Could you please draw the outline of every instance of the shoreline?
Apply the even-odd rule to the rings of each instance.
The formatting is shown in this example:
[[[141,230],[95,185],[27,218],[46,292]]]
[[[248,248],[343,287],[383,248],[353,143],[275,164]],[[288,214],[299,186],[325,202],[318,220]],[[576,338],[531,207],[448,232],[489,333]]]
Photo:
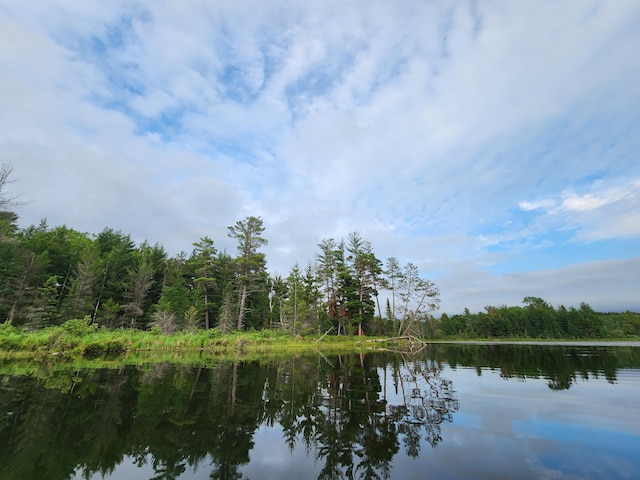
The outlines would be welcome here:
[[[426,341],[426,343],[441,344],[458,344],[481,345],[531,345],[552,346],[556,345],[561,346],[599,346],[632,347],[640,347],[640,340],[599,340],[601,339],[588,340],[511,340],[493,339],[495,340],[432,340]]]

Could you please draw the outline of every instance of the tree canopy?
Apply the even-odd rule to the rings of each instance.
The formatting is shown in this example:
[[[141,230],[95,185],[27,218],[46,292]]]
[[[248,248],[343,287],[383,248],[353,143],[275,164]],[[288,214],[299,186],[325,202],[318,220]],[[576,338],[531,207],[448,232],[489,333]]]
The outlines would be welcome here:
[[[476,314],[433,316],[439,307],[439,291],[435,283],[423,276],[418,266],[410,262],[403,265],[394,256],[383,261],[376,255],[373,245],[358,232],[351,232],[346,239],[325,238],[318,243],[316,256],[302,264],[292,258],[293,265],[287,277],[268,273],[266,254],[260,250],[268,244],[262,218],[249,216],[228,227],[228,235],[237,242],[236,256],[218,251],[212,238],[205,236],[192,243],[192,251],[170,257],[160,244],[134,243],[128,234],[107,227],[97,234],[82,233],[66,226],[50,227],[46,221],[21,229],[17,226],[17,215],[6,208],[15,204],[15,197],[4,192],[12,169],[4,165],[0,171],[0,322],[31,329],[43,328],[79,318],[103,327],[156,328],[168,333],[178,329],[217,328],[223,331],[278,328],[297,334],[373,335],[484,338],[505,337],[556,338],[623,337],[640,335],[640,321],[637,313],[599,314],[584,302],[578,307],[554,307],[541,298],[531,296],[523,299],[524,307],[491,306]]]

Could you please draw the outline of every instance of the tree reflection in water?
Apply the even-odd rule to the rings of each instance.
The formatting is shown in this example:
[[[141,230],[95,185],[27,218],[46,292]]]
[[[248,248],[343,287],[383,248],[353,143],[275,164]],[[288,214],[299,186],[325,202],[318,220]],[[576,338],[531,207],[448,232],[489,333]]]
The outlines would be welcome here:
[[[303,442],[307,452],[314,452],[317,460],[323,460],[323,467],[318,478],[389,478],[391,462],[402,441],[409,456],[418,456],[422,438],[435,447],[441,439],[441,424],[452,421],[451,412],[458,410],[458,402],[450,381],[441,377],[441,366],[431,361],[409,359],[405,356],[393,357],[393,363],[386,362],[377,355],[337,356],[330,360],[322,357],[318,368],[307,371],[292,361],[279,365],[276,386],[276,395],[282,406],[279,422],[283,428],[286,443],[292,451],[298,442]],[[387,393],[387,376],[394,380],[393,400],[389,399]],[[312,378],[308,388],[304,385]]]
[[[0,479],[39,478],[64,479],[72,477],[74,471],[82,470],[86,479],[97,473],[108,477],[127,456],[138,466],[152,464],[156,479],[176,479],[189,468],[201,470],[207,465],[212,479],[242,478],[240,467],[249,463],[256,429],[279,425],[290,451],[302,445],[309,456],[323,463],[318,478],[390,478],[392,460],[402,445],[409,456],[418,456],[424,438],[434,448],[441,440],[441,424],[453,421],[451,414],[459,408],[450,380],[441,377],[441,366],[433,361],[385,354],[330,357],[316,356],[269,363],[247,362],[221,362],[207,368],[161,364],[112,370],[104,369],[77,371],[59,370],[43,376],[3,376],[0,391]]]
[[[309,472],[319,472],[318,478],[390,478],[393,459],[401,453],[417,458],[426,444],[435,447],[442,441],[442,427],[460,407],[451,381],[442,376],[442,366],[474,368],[480,373],[488,368],[498,370],[503,378],[524,381],[530,378],[544,379],[552,390],[570,388],[576,380],[603,377],[614,384],[620,368],[640,368],[640,348],[506,346],[438,345],[416,358],[385,352],[364,355],[295,357],[276,362],[222,361],[201,366],[158,364],[109,369],[75,370],[62,364],[30,366],[4,364],[0,376],[0,478],[9,480],[30,478],[69,479],[77,472],[88,478],[95,474],[107,477],[128,462],[143,468],[152,467],[156,479],[173,479],[190,470],[204,471],[214,479],[242,478],[242,469],[260,456],[256,439],[258,430],[282,431],[282,441],[291,451],[291,460],[301,447],[308,454]]]

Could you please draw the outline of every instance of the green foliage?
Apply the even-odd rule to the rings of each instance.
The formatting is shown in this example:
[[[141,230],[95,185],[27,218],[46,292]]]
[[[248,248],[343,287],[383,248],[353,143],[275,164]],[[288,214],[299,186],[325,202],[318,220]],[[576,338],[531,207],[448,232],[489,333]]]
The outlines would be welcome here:
[[[8,323],[2,323],[0,326],[0,350],[13,351],[21,348],[24,341],[25,333],[14,326]]]
[[[433,338],[636,338],[640,336],[640,322],[638,313],[598,313],[585,303],[575,307],[554,307],[539,297],[525,297],[522,307],[488,306],[481,312],[431,318],[438,307],[439,290],[411,262],[403,266],[393,257],[388,259],[384,271],[370,243],[357,232],[350,233],[345,241],[321,240],[315,261],[302,268],[297,262],[286,279],[268,275],[265,256],[259,249],[267,243],[261,218],[250,216],[228,228],[228,235],[237,241],[237,255],[232,256],[215,248],[213,239],[206,236],[194,243],[191,255],[182,252],[170,259],[161,245],[144,242],[137,246],[125,233],[108,228],[95,235],[78,232],[65,226],[52,228],[44,221],[23,229],[18,228],[16,214],[0,211],[0,323],[44,331],[42,339],[53,334],[51,341],[43,340],[40,345],[78,346],[77,339],[95,333],[98,327],[113,329],[127,327],[133,343],[144,341],[137,330],[152,330],[148,336],[158,343],[165,335],[184,330],[194,335],[202,329],[228,333],[235,331],[283,330],[292,335],[355,334],[399,336],[410,334]],[[2,337],[5,346],[13,348],[20,345],[22,332],[7,330]],[[62,323],[61,331],[49,329]]]
[[[91,323],[91,317],[86,317],[83,319],[75,319],[69,320],[62,324],[60,328],[70,336],[82,337],[93,333],[97,330],[97,326],[95,323]]]
[[[266,284],[268,277],[266,273],[266,259],[263,253],[258,252],[259,248],[269,243],[262,235],[264,228],[262,218],[251,216],[228,227],[228,236],[235,239],[237,243],[238,256],[235,260],[236,269],[235,282],[238,293],[236,329],[241,330],[245,328],[245,316],[247,312],[247,301],[252,292],[257,291],[267,292]]]
[[[489,306],[485,308],[486,312],[471,313],[466,309],[464,315],[452,315],[442,314],[437,325],[441,334],[447,338],[491,338],[554,339],[589,339],[606,338],[613,339],[636,338],[640,335],[640,314],[627,311],[623,314],[595,312],[588,304],[582,302],[578,308],[561,306],[556,309],[542,299],[535,297],[525,297],[525,307]]]

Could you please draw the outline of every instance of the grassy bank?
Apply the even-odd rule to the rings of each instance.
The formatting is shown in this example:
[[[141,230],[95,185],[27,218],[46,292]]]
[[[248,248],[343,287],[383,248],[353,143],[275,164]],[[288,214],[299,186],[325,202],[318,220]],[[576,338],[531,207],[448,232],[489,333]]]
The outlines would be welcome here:
[[[312,352],[320,352],[325,355],[356,352],[363,352],[385,348],[407,350],[406,342],[369,337],[327,336],[303,337],[291,335],[281,330],[271,330],[240,332],[225,335],[218,329],[187,331],[165,334],[157,329],[146,331],[131,329],[108,330],[89,325],[83,320],[70,320],[59,326],[31,331],[0,323],[0,361],[29,360],[41,361],[57,359],[78,362],[98,359],[116,364],[127,363],[151,363],[163,361],[197,363],[213,360],[237,358],[250,359],[270,359]],[[533,343],[560,344],[568,341],[559,339],[461,339],[433,339],[431,343]],[[583,344],[604,342],[611,343],[613,339],[579,340]],[[625,339],[624,345],[636,343]]]
[[[110,330],[98,328],[80,320],[71,320],[62,325],[34,331],[28,331],[0,323],[0,359],[40,358],[55,357],[64,358],[131,357],[157,356],[212,357],[287,354],[309,351],[320,351],[328,354],[376,349],[390,344],[367,337],[325,336],[321,338],[294,336],[278,330],[253,331],[225,334],[216,329],[189,332],[183,331],[165,335],[158,330],[144,331],[129,329]]]

